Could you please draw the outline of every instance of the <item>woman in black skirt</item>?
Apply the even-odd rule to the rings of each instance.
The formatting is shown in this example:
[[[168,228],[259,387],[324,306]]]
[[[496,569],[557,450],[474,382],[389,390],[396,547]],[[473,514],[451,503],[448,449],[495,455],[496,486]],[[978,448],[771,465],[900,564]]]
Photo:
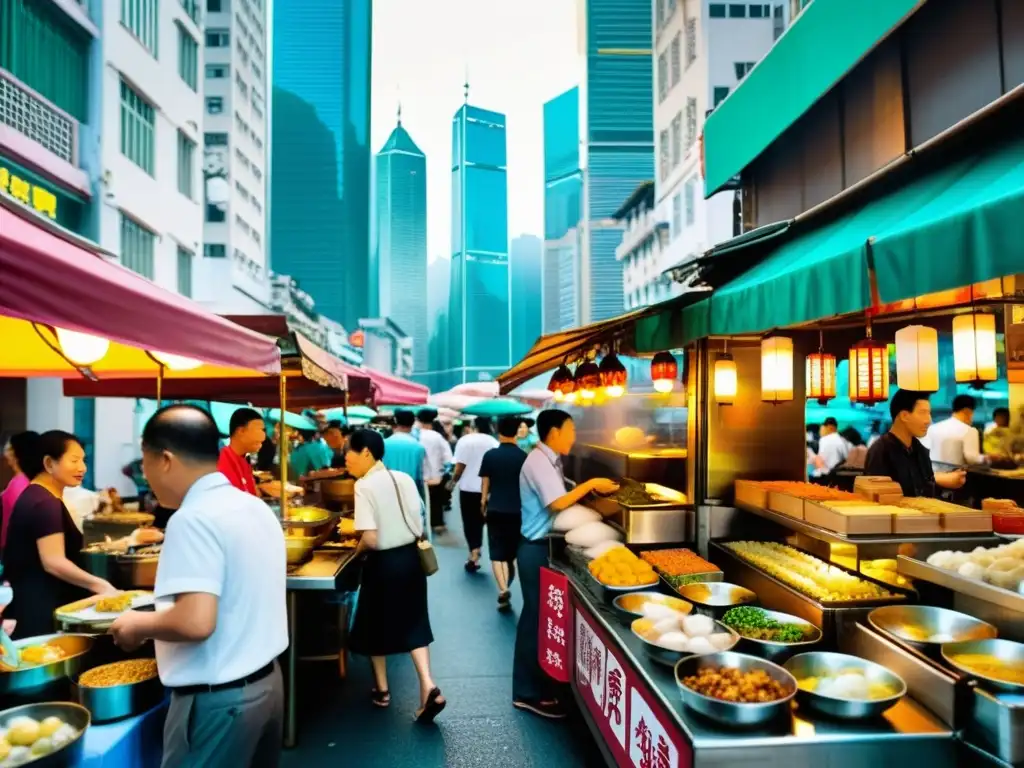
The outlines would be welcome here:
[[[372,430],[362,429],[351,434],[345,456],[346,470],[358,479],[355,485],[355,527],[362,535],[356,554],[365,554],[360,592],[350,640],[350,651],[371,657],[375,683],[371,698],[377,707],[388,707],[391,698],[386,676],[386,656],[410,653],[420,681],[420,707],[417,711],[417,720],[430,723],[447,703],[430,675],[428,645],[434,641],[428,616],[427,579],[420,562],[417,541],[422,535],[422,502],[414,481],[408,474],[387,470],[381,461],[385,450],[384,438]]]

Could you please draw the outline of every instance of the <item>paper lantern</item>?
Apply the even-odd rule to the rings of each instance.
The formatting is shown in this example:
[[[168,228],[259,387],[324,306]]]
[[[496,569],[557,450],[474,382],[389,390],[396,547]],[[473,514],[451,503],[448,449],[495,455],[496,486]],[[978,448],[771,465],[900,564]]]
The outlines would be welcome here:
[[[87,366],[94,364],[104,357],[108,351],[110,342],[104,338],[80,332],[67,330],[62,328],[54,328],[61,351],[66,358],[76,365]]]
[[[579,393],[579,399],[582,401],[593,401],[601,384],[601,378],[600,371],[597,365],[592,361],[588,360],[578,364],[575,375],[575,391]]]
[[[761,378],[762,400],[775,404],[793,400],[793,344],[791,338],[776,336],[763,339],[761,343]]]
[[[716,361],[714,368],[714,395],[719,405],[730,405],[734,403],[738,388],[738,380],[736,364],[731,355],[721,354]]]
[[[625,393],[627,381],[627,372],[625,367],[613,352],[609,352],[603,359],[599,366],[601,386],[605,395],[610,398],[620,398]]]
[[[996,339],[995,328],[995,315],[986,313],[973,313],[953,317],[953,342],[955,378],[958,383],[971,383],[979,386],[988,381],[995,381],[997,377]]]
[[[924,392],[937,392],[939,387],[938,346],[937,330],[926,326],[914,325],[900,329],[895,335],[897,382],[900,388]]]
[[[889,374],[887,345],[876,342],[870,336],[850,348],[849,358],[849,397],[851,401],[871,405],[888,400],[889,394]]]
[[[817,400],[819,404],[823,405],[836,396],[836,356],[820,351],[808,355],[806,359],[806,373],[805,377],[806,391],[806,399],[811,400]]]
[[[167,368],[173,371],[182,371],[193,370],[203,365],[202,361],[177,355],[153,351],[151,353],[152,357]]]
[[[654,391],[661,393],[668,393],[673,390],[675,381],[679,374],[678,364],[674,356],[668,352],[662,351],[655,355],[651,363],[651,375]]]
[[[562,364],[553,373],[547,387],[548,391],[553,393],[554,400],[559,402],[565,401],[575,388],[575,383],[573,373],[566,365]]]

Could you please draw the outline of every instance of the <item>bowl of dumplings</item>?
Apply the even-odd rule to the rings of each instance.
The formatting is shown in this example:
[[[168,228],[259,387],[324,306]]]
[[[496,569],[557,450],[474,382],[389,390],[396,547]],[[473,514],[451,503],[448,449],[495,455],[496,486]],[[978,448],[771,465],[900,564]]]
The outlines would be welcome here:
[[[927,558],[928,564],[957,574],[962,577],[979,581],[1013,592],[1019,592],[1024,582],[1024,538],[1010,543],[990,548],[978,547],[969,552],[943,551],[936,552]]]
[[[62,768],[79,764],[84,750],[83,736],[90,723],[90,712],[85,708],[76,704],[64,702],[51,702],[25,705],[0,712],[0,767],[7,768],[30,765],[34,768]]]
[[[645,651],[653,661],[672,667],[681,659],[688,656],[716,653],[731,650],[739,640],[739,635],[722,623],[704,615],[681,613],[668,606],[651,602],[644,605],[644,616],[633,621],[631,625],[632,632],[643,644]]]

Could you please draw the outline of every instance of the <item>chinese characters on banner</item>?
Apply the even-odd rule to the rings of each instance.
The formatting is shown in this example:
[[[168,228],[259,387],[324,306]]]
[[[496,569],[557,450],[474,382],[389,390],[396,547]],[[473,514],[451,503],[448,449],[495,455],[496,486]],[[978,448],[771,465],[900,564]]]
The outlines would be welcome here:
[[[556,680],[563,683],[569,682],[569,637],[570,607],[567,577],[547,568],[542,567],[540,577],[540,608],[538,656],[539,663],[544,672]]]
[[[0,188],[19,201],[52,219],[56,219],[57,213],[57,197],[45,188],[33,184],[0,164]]]
[[[573,601],[575,646],[573,682],[588,712],[618,765],[639,768],[689,768],[692,764],[692,751],[671,716],[648,690],[646,681],[625,662],[610,636],[579,602]]]

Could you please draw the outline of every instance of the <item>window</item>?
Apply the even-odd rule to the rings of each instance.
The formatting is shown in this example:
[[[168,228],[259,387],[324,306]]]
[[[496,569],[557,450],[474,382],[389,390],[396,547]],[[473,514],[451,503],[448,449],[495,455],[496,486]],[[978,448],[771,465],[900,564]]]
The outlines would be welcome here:
[[[177,289],[179,294],[191,298],[193,281],[192,276],[192,270],[194,254],[190,251],[179,246],[177,250]]]
[[[684,186],[685,208],[685,220],[686,226],[692,226],[695,222],[695,179],[692,177],[686,181]]]
[[[226,221],[226,211],[222,204],[212,203],[208,200],[206,204],[206,208],[205,221],[211,223],[221,223]]]
[[[730,18],[745,18],[746,14],[747,6],[742,4],[729,4],[728,9],[728,14]]]
[[[145,99],[122,79],[120,85],[121,104],[120,109],[120,142],[122,154],[150,175],[154,176],[155,136],[155,109]]]
[[[737,80],[742,80],[748,72],[749,73],[753,68],[756,62],[735,62],[734,64]]]
[[[222,12],[222,0],[206,0],[206,9],[208,13]]]
[[[213,133],[207,132],[204,136],[204,142],[206,147],[221,146],[228,146],[228,134],[224,133]]]
[[[206,109],[209,114],[221,114],[223,111],[223,97],[206,97]]]
[[[177,136],[177,148],[178,152],[177,163],[177,173],[178,191],[189,199],[193,199],[194,182],[193,184],[195,152],[196,144],[185,134],[179,130]]]
[[[205,68],[205,75],[207,79],[223,79],[227,77],[229,72],[229,65],[225,64],[207,64]]]
[[[784,14],[784,7],[781,5],[775,5],[773,11],[773,32],[774,40],[778,40],[784,32],[785,25]]]
[[[671,122],[671,143],[672,169],[676,168],[682,161],[682,114],[678,112]]]
[[[664,101],[667,96],[669,88],[669,67],[666,55],[667,54],[663,53],[658,56],[658,85],[659,103]]]
[[[673,198],[672,203],[672,234],[673,240],[680,235],[682,228],[682,207],[681,194],[677,193]]]
[[[204,257],[209,258],[226,258],[226,247],[224,244],[208,243],[204,245]]]
[[[685,149],[688,151],[696,142],[697,134],[697,99],[688,96],[686,106],[686,113],[685,117],[686,121]]]
[[[764,18],[764,11],[763,13],[764,6],[760,4],[755,5],[749,5],[749,18]]]
[[[199,23],[199,7],[200,5],[199,0],[179,0],[182,7],[191,20],[198,25]]]
[[[198,43],[186,30],[182,25],[177,24],[178,36],[178,56],[179,76],[193,91],[197,91],[198,67]]]
[[[230,43],[230,39],[229,30],[223,29],[212,29],[206,31],[206,45],[209,47],[228,47]]]
[[[660,30],[665,23],[666,17],[665,0],[656,0],[656,30]]]
[[[669,130],[663,130],[660,132],[659,153],[659,177],[663,182],[668,176],[670,168]]]
[[[689,68],[695,61],[697,57],[697,22],[696,18],[691,18],[686,21],[685,31],[686,35],[686,68]]]
[[[715,108],[729,95],[730,88],[726,86],[727,87],[714,87],[713,92],[713,102]]]
[[[120,228],[121,240],[121,263],[126,267],[151,280],[154,278],[154,258],[155,234],[127,216],[122,211]]]
[[[235,80],[236,84],[240,91],[243,97],[243,99],[247,99],[249,94],[249,90],[248,86],[237,72],[236,73]]]
[[[121,0],[120,22],[154,57],[158,57],[158,31],[159,27],[158,0]]]
[[[673,87],[678,84],[681,78],[681,45],[680,34],[676,34],[671,43],[671,86]]]
[[[709,18],[726,18],[726,8],[725,4],[718,4],[714,3],[709,5]]]

